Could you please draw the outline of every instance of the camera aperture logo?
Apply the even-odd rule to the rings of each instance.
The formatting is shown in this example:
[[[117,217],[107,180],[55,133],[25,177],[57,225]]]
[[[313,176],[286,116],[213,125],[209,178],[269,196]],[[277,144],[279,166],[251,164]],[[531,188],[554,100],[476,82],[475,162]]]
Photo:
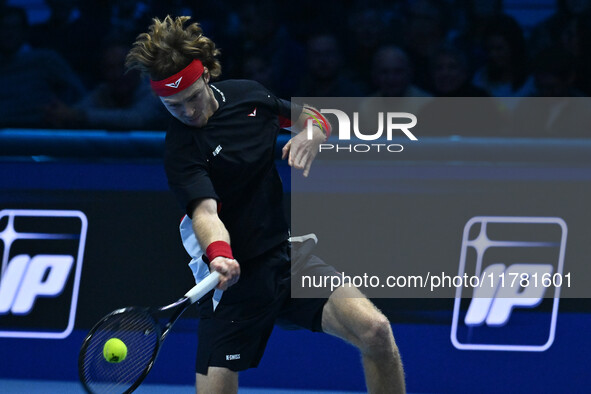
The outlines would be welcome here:
[[[353,112],[353,123],[347,113],[338,109],[322,109],[316,111],[307,107],[305,112],[309,116],[306,123],[307,138],[312,139],[314,124],[318,125],[322,129],[330,133],[332,129],[331,124],[322,114],[334,115],[338,129],[338,143],[324,143],[319,145],[319,152],[331,151],[336,153],[343,152],[356,153],[381,152],[398,153],[404,150],[403,144],[391,142],[395,136],[404,136],[411,141],[418,141],[417,137],[409,130],[417,125],[417,118],[414,114],[406,112],[377,112],[377,131],[360,130],[360,112]],[[361,143],[354,143],[354,141],[364,141]],[[385,142],[381,142],[384,138],[385,133]]]
[[[87,219],[83,212],[64,210],[43,210],[8,209],[0,211],[0,252],[2,256],[0,276],[0,337],[33,338],[48,338],[59,339],[67,337],[73,331],[81,275],[87,228]]]

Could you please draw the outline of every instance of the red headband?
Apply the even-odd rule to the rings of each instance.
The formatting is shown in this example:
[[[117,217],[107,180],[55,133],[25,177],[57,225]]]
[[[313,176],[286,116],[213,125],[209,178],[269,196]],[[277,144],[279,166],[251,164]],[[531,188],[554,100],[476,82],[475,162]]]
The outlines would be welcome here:
[[[199,60],[195,59],[185,68],[179,72],[163,80],[157,81],[150,80],[153,91],[159,96],[164,97],[173,95],[187,88],[200,78],[204,71],[203,63]]]

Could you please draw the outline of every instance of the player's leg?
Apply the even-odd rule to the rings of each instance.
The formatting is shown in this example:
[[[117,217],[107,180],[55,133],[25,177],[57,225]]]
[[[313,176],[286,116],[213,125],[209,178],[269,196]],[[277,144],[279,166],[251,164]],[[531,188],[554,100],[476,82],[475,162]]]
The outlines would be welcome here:
[[[225,368],[217,367],[209,367],[207,375],[196,373],[196,393],[201,394],[235,394],[238,390],[238,373]]]
[[[356,346],[361,352],[368,393],[405,393],[404,375],[401,358],[393,336],[389,321],[357,288],[341,287],[332,294],[324,307],[322,317],[322,328],[324,332],[337,336]]]
[[[225,291],[214,312],[211,298],[200,305],[200,318],[198,333],[198,342],[196,366],[196,389],[199,394],[237,393],[238,387],[238,371],[257,367],[261,359],[278,314],[289,295],[288,280],[279,281],[283,275],[289,277],[289,263],[285,269],[287,258],[287,242],[252,260],[242,262],[242,271],[240,281]]]

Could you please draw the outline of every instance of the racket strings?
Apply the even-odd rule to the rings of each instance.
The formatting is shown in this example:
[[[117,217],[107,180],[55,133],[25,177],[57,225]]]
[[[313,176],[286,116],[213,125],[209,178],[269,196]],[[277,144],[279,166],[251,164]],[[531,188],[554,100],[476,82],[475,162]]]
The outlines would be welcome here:
[[[149,314],[144,309],[128,309],[110,316],[101,322],[94,332],[81,356],[82,378],[87,387],[94,393],[122,393],[131,388],[137,380],[143,377],[147,367],[153,362],[153,357],[157,348],[160,335],[160,328]],[[106,342],[112,338],[117,338],[124,342],[127,348],[127,355],[123,361],[116,363],[110,363],[103,357],[103,349]]]

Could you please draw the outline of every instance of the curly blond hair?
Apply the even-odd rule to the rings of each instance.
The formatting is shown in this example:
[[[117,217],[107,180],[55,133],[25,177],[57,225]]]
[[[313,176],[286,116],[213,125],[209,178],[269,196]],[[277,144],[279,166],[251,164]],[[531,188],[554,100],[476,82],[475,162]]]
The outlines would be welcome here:
[[[213,80],[221,75],[221,65],[217,57],[220,53],[212,40],[203,35],[203,30],[197,22],[184,26],[190,18],[189,16],[181,16],[173,18],[169,15],[162,21],[155,17],[147,33],[140,34],[127,56],[125,64],[128,70],[137,69],[146,74],[153,80],[161,80],[177,73],[186,67],[195,59],[199,59],[208,70]]]

